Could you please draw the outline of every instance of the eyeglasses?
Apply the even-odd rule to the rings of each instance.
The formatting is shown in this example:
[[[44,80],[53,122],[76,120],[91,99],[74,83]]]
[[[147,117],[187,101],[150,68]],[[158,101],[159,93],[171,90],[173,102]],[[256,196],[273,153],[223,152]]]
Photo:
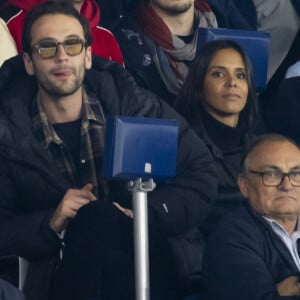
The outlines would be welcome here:
[[[262,172],[250,170],[247,171],[249,172],[261,176],[264,185],[266,186],[273,187],[281,185],[283,181],[286,176],[288,177],[292,186],[296,186],[296,187],[300,186],[300,171],[293,171],[286,173],[276,170]]]
[[[32,48],[36,50],[40,57],[44,59],[56,57],[54,56],[56,55],[59,45],[63,46],[65,52],[70,56],[75,56],[80,54],[85,46],[86,46],[86,42],[83,40],[79,38],[75,38],[71,39],[68,39],[63,42],[59,42],[52,40],[44,40],[32,46]]]

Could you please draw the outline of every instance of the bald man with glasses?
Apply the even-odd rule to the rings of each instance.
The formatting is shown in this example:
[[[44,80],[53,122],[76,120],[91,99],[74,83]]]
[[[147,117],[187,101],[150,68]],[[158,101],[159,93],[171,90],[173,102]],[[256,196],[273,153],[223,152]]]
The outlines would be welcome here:
[[[242,170],[238,180],[239,187],[247,202],[246,207],[241,208],[226,217],[209,239],[204,257],[204,271],[205,284],[208,295],[207,299],[214,300],[220,299],[225,300],[241,299],[246,300],[300,299],[300,279],[299,275],[300,269],[299,245],[300,231],[299,217],[300,209],[300,150],[295,142],[281,135],[269,134],[258,137],[249,148],[243,163]]]

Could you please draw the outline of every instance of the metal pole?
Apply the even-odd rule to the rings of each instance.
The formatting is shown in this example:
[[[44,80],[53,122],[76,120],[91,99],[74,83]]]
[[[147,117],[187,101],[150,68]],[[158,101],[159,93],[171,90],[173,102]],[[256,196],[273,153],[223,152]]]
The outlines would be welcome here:
[[[142,178],[138,178],[135,182],[131,181],[129,184],[129,188],[132,192],[133,202],[134,240],[135,262],[135,300],[150,300],[150,291],[149,268],[149,255],[148,232],[148,219],[147,196],[147,192],[151,191],[155,188],[155,184],[152,179],[146,182],[142,182]]]

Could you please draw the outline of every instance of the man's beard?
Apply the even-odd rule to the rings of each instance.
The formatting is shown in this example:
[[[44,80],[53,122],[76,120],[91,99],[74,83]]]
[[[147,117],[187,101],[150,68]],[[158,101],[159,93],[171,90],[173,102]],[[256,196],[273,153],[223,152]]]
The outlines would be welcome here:
[[[169,6],[165,5],[161,5],[158,3],[154,3],[154,6],[156,6],[160,8],[161,10],[165,12],[165,14],[172,16],[176,16],[186,12],[187,11],[193,6],[193,3],[190,2],[183,4],[179,6],[180,5],[171,5]]]
[[[76,68],[54,68],[50,70],[47,74],[39,71],[39,68],[35,67],[35,74],[39,85],[42,90],[51,97],[57,99],[63,97],[69,96],[75,93],[82,85],[84,79],[85,73],[85,66],[83,63],[80,67]],[[73,73],[72,80],[66,80],[66,82],[60,81],[59,82],[59,78],[55,79],[55,74],[64,70]]]
[[[61,86],[56,85],[51,82],[47,81],[48,82],[39,82],[40,88],[54,100],[63,97],[69,96],[75,93],[82,85],[82,80],[79,79],[81,78],[76,78],[76,80],[67,88],[65,88]]]

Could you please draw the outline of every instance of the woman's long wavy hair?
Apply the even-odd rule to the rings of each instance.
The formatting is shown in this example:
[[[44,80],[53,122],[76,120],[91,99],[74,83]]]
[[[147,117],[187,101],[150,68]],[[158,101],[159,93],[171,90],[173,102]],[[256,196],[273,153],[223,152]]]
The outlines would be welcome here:
[[[225,40],[218,40],[210,42],[204,46],[198,54],[196,59],[191,66],[188,74],[185,80],[185,82],[174,104],[175,109],[188,121],[193,119],[202,112],[206,110],[204,102],[204,82],[207,70],[212,60],[218,51],[225,49],[232,49],[238,52],[241,56],[245,66],[246,72],[246,78],[248,85],[248,95],[245,107],[240,114],[240,118],[248,127],[255,127],[259,121],[258,108],[258,102],[254,84],[252,66],[250,61],[247,55],[241,47],[241,46],[232,40],[223,39]]]

